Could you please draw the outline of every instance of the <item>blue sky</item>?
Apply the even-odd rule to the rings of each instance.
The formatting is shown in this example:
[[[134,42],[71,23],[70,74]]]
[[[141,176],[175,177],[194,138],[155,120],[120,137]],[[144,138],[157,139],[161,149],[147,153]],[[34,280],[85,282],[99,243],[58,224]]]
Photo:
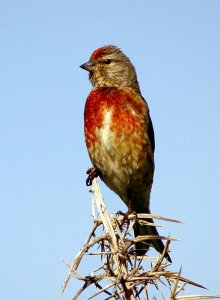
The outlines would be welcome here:
[[[84,142],[83,127],[83,113],[86,97],[91,88],[86,72],[78,67],[86,62],[94,49],[107,44],[116,44],[129,56],[136,68],[142,93],[149,103],[156,139],[156,170],[150,208],[153,213],[181,220],[184,224],[168,224],[158,231],[162,234],[170,234],[182,240],[172,244],[173,270],[183,269],[183,275],[206,286],[211,294],[220,293],[219,285],[220,207],[219,201],[220,191],[220,121],[220,4],[219,0],[153,1],[115,1],[50,1],[13,1],[9,0],[1,2],[0,19],[0,195],[0,264],[1,300],[60,299],[61,286],[68,270],[61,260],[64,256],[70,262],[83,244],[92,225],[90,195],[85,184],[85,172],[90,163]],[[102,185],[103,196],[110,211],[126,210],[119,198]],[[62,299],[69,299],[79,285],[78,281],[72,281]],[[189,293],[204,293],[198,289],[188,288]],[[89,272],[88,264],[82,267],[83,273]]]

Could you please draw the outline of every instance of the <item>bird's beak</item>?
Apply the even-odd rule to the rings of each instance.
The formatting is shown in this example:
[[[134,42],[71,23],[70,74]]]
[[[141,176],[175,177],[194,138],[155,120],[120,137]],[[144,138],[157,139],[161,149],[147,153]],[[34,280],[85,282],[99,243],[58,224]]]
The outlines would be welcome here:
[[[92,72],[94,70],[95,64],[94,62],[89,61],[85,63],[80,66],[81,68],[90,72]]]

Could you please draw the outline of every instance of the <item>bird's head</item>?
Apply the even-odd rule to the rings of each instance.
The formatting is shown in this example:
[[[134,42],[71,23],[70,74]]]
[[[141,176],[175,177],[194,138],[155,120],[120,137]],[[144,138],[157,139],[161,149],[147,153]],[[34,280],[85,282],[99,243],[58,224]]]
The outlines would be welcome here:
[[[128,57],[117,47],[112,45],[108,45],[97,49],[93,52],[91,56],[89,61],[79,66],[89,72],[89,78],[94,88],[103,87],[114,87],[121,88],[130,87],[138,91],[139,91],[139,86],[135,69]]]

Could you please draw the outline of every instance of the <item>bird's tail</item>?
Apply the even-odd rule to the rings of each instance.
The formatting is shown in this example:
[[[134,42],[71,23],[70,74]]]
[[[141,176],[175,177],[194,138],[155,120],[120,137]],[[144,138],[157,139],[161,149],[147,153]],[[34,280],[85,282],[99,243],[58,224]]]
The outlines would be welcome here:
[[[164,245],[161,239],[153,239],[151,240],[146,240],[141,242],[137,242],[135,248],[136,246],[136,253],[139,255],[144,255],[148,250],[150,245],[152,244],[155,249],[160,253],[162,254],[162,253],[164,249]],[[158,232],[155,226],[149,226],[145,225],[135,224],[134,229],[134,231],[135,237],[139,236],[148,235],[152,235],[159,236]],[[173,262],[172,261],[167,251],[165,255],[165,256],[169,262]],[[153,223],[153,220],[151,219],[143,219],[146,221]],[[146,212],[149,213],[150,213],[150,211]]]

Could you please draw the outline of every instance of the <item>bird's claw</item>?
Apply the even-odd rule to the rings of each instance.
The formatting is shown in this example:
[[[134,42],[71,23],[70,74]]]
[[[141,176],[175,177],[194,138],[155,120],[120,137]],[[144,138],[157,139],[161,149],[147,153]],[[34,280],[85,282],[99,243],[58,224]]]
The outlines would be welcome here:
[[[88,176],[86,180],[86,186],[91,186],[94,179],[95,178],[99,176],[98,171],[98,169],[94,167],[92,167],[88,169],[86,173],[87,175],[88,173]]]
[[[119,211],[115,214],[119,216],[123,216],[123,222],[125,222],[125,220],[128,220],[129,213],[130,215],[132,212],[129,208],[128,211],[125,213],[121,211]]]

